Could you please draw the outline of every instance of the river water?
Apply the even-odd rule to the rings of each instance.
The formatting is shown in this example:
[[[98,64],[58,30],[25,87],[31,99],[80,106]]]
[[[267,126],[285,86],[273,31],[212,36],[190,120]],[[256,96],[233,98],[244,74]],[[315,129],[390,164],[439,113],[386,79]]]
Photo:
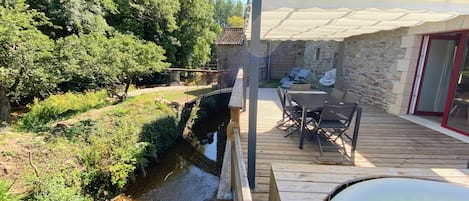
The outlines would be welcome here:
[[[126,187],[125,195],[132,200],[172,201],[173,200],[189,201],[193,200],[196,201],[215,200],[219,182],[219,173],[220,173],[226,138],[226,126],[228,122],[228,115],[227,111],[223,111],[206,120],[198,123],[197,129],[192,129],[196,137],[191,143],[183,139],[179,140],[177,144],[160,157],[160,163],[150,164],[146,171],[146,176],[140,175],[136,177],[136,182]]]

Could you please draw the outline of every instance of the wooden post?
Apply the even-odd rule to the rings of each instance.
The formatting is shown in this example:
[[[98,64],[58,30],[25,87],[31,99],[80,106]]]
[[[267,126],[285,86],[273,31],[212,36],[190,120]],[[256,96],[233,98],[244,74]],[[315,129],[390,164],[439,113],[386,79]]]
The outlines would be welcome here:
[[[234,150],[235,146],[234,129],[234,128],[238,128],[239,130],[240,109],[241,108],[230,108],[230,121],[227,127],[227,136],[231,143],[231,153],[236,152],[236,150]],[[234,189],[235,183],[235,179],[236,177],[234,169],[236,168],[235,164],[232,160],[231,165],[231,189]]]

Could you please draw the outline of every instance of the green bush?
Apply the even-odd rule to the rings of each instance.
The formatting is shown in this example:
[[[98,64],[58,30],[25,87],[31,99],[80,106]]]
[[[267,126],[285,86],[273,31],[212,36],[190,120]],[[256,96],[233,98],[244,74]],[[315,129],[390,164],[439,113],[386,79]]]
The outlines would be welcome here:
[[[0,200],[3,201],[15,201],[20,200],[20,197],[9,193],[9,188],[10,190],[11,183],[8,182],[3,180],[0,180]]]
[[[32,180],[30,185],[34,187],[31,191],[29,196],[29,200],[48,201],[60,201],[64,200],[71,201],[91,201],[91,199],[83,195],[79,186],[70,185],[66,180],[63,175],[51,175],[45,174],[40,177]]]
[[[47,124],[53,121],[68,117],[72,115],[80,112],[84,112],[91,109],[101,107],[106,105],[107,92],[104,90],[97,92],[87,92],[83,94],[80,94],[68,92],[64,94],[53,95],[43,101],[39,101],[38,99],[35,99],[30,111],[23,117],[19,123],[20,129],[31,131],[43,131],[47,128]]]
[[[47,141],[52,146],[63,147],[69,143],[73,143],[73,147],[77,147],[73,154],[67,155],[68,159],[75,157],[76,161],[63,165],[63,161],[57,160],[53,170],[48,169],[50,174],[60,178],[41,176],[41,178],[34,178],[29,187],[33,189],[30,196],[31,200],[53,200],[59,196],[66,198],[61,200],[81,200],[85,199],[102,200],[108,200],[120,191],[137,170],[142,170],[156,157],[175,143],[179,134],[175,121],[176,111],[167,105],[155,100],[158,94],[145,94],[135,97],[129,98],[125,102],[115,105],[111,108],[100,113],[92,119],[85,119],[70,126],[54,130],[50,135],[56,141]],[[61,154],[69,149],[58,150]],[[37,107],[45,107],[40,102]],[[58,172],[67,172],[67,174],[62,174]]]
[[[118,192],[128,181],[137,169],[142,170],[146,167],[151,159],[174,144],[179,133],[176,127],[175,112],[166,105],[154,100],[154,95],[141,95],[143,96],[134,97],[106,112],[98,119],[91,124],[93,128],[88,130],[88,140],[80,155],[80,162],[84,168],[82,175],[82,187],[85,193],[92,196],[96,200],[108,199],[110,195]],[[71,127],[70,130],[84,130]]]

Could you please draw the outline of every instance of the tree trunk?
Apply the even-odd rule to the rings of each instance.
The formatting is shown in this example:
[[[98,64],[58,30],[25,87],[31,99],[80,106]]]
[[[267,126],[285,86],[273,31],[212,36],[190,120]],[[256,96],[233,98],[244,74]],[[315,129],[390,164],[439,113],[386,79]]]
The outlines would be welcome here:
[[[132,78],[127,78],[129,79],[126,79],[124,92],[123,96],[123,100],[125,101],[127,97],[128,91],[129,88],[132,82]]]
[[[9,99],[6,92],[4,87],[2,86],[0,86],[0,123],[5,122],[9,123],[11,121],[10,110],[11,110],[10,106]]]

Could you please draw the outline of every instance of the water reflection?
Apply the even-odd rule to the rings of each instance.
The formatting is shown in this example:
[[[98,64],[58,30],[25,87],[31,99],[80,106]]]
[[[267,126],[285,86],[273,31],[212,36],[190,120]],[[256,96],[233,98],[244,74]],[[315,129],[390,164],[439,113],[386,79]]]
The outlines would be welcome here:
[[[188,141],[181,140],[171,149],[161,157],[161,163],[157,164],[151,164],[145,176],[141,175],[136,178],[136,183],[127,187],[126,195],[133,200],[198,200],[215,200],[219,181],[219,174],[222,160],[219,156],[223,150],[216,150],[220,147],[219,140],[219,133],[217,131],[208,133],[206,138],[202,138],[196,147],[192,146]],[[226,137],[221,137],[221,140],[226,140]],[[225,129],[223,125],[221,128]]]

